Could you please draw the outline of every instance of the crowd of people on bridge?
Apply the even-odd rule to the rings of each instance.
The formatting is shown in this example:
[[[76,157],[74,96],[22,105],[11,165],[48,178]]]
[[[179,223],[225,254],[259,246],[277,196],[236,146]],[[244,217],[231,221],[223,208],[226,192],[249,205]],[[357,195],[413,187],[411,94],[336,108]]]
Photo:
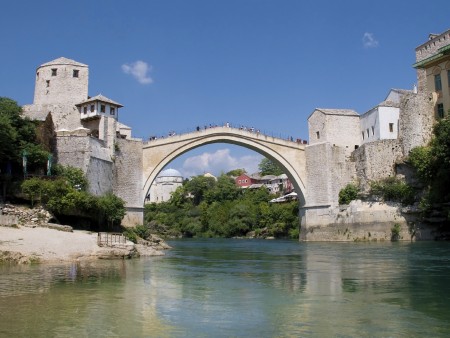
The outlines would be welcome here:
[[[238,129],[242,131],[250,132],[251,133],[255,133],[260,136],[260,130],[253,127],[243,126],[245,125],[239,125],[239,127],[234,127],[228,122],[227,122],[223,124],[224,127]],[[202,127],[198,125],[195,129],[195,131],[200,132],[201,130],[205,130],[219,127],[220,125],[216,124],[212,124],[206,125],[206,124]],[[297,143],[302,144],[308,144],[308,142],[299,138],[294,139],[291,135],[290,136],[286,138],[286,140]],[[148,141],[156,140],[165,138],[165,136],[149,136]],[[169,132],[166,137],[172,137],[174,136],[178,134],[175,131],[169,131]],[[268,136],[270,135],[262,134]]]

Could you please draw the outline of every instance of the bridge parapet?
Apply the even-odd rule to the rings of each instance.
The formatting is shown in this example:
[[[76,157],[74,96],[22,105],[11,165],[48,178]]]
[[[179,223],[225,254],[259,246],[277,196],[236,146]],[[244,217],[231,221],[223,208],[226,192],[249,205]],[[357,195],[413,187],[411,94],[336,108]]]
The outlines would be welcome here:
[[[269,142],[299,149],[303,149],[307,144],[306,140],[290,138],[286,139],[277,137],[262,133],[256,130],[253,130],[232,127],[220,126],[216,126],[187,133],[170,135],[170,136],[152,139],[143,142],[144,149],[148,146],[153,147],[164,144],[189,140],[212,135],[223,134],[227,134],[234,135],[238,137],[247,138]]]

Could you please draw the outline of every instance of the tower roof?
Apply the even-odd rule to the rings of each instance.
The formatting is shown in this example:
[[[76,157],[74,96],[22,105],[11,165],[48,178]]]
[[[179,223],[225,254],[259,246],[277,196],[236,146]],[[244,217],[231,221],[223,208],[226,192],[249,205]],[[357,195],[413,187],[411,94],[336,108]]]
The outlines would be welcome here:
[[[83,67],[87,67],[87,65],[85,64],[80,63],[74,60],[63,57],[59,57],[61,58],[58,58],[49,62],[45,63],[38,67],[48,66],[55,65],[69,65]]]
[[[100,94],[93,97],[87,99],[75,105],[78,106],[89,102],[100,101],[106,103],[108,103],[114,105],[118,107],[122,107],[124,106],[119,103],[114,101]]]

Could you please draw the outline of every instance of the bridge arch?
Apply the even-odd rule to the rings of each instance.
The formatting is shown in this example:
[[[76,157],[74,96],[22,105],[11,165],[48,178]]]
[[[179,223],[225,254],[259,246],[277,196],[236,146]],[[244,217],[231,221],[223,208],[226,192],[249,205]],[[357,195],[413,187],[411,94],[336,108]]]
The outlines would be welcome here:
[[[167,138],[149,141],[143,145],[143,198],[145,199],[152,183],[156,178],[159,173],[168,163],[185,153],[196,148],[209,144],[218,143],[227,143],[241,146],[255,151],[270,159],[279,165],[284,171],[289,178],[298,194],[300,205],[304,205],[306,193],[305,179],[306,177],[304,144],[281,139],[258,133],[227,127],[216,127],[185,134],[172,136]]]

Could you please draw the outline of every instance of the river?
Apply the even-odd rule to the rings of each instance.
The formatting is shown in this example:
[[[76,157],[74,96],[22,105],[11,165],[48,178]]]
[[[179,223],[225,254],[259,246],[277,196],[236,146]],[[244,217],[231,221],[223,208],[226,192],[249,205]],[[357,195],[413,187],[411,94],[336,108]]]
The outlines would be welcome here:
[[[406,243],[305,243],[279,240],[211,240],[180,240],[169,242],[173,247],[165,257],[154,257],[123,261],[101,261],[54,265],[0,266],[0,337],[298,337],[302,336],[327,337],[450,337],[450,243],[438,242]]]

